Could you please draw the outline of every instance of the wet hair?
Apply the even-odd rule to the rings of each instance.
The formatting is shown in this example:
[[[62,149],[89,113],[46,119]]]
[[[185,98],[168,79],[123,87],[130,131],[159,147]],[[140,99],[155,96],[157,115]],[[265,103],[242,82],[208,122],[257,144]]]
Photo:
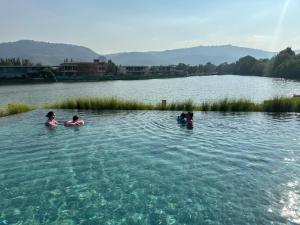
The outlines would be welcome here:
[[[193,117],[193,113],[192,112],[188,112],[188,114],[192,119]]]
[[[49,117],[54,117],[55,115],[53,111],[49,111],[46,116],[46,117],[51,118]]]
[[[180,118],[185,118],[186,116],[186,114],[185,113],[181,113]]]
[[[76,121],[80,118],[76,115],[73,116],[73,121]]]

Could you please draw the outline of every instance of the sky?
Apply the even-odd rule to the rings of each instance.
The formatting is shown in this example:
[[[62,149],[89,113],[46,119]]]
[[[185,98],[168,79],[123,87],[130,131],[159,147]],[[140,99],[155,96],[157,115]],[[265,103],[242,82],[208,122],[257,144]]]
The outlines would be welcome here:
[[[281,50],[289,46],[295,49],[300,49],[300,21],[299,17],[300,7],[300,0],[170,0],[0,0],[0,42],[8,42],[27,39],[46,42],[74,44],[88,47],[100,54],[137,51],[151,51],[191,47],[202,45],[220,45],[229,44],[246,47],[275,51]]]

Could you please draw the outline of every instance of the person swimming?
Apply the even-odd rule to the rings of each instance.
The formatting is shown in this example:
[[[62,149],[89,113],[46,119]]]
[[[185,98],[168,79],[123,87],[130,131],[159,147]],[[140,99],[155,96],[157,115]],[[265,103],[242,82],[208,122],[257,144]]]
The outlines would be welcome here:
[[[84,125],[84,120],[80,119],[76,114],[75,116],[74,114],[73,119],[72,121],[65,121],[64,124],[66,126],[75,126]]]
[[[180,116],[177,117],[177,119],[178,123],[185,124],[186,122],[186,114],[182,112]]]
[[[46,122],[47,127],[48,126],[52,126],[50,127],[56,126],[58,125],[58,121],[56,120],[56,116],[54,112],[53,111],[49,111],[46,116],[48,119]]]
[[[188,112],[186,116],[186,121],[188,129],[189,128],[193,128],[194,124],[193,112],[192,114],[192,112]]]

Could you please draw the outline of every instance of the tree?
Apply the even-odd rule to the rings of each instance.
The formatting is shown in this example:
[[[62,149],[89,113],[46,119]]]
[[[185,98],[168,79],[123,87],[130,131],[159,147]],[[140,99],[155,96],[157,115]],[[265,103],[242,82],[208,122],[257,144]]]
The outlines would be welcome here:
[[[13,58],[1,58],[0,61],[0,65],[5,66],[30,66],[35,65],[27,59]]]
[[[205,64],[204,69],[204,73],[207,74],[215,74],[217,71],[217,67],[213,64],[210,62],[209,62]]]
[[[198,70],[199,74],[204,74],[204,66],[201,64],[198,65]]]
[[[21,64],[20,58],[17,58],[16,61],[16,65],[20,66]]]
[[[280,66],[280,65],[290,60],[296,56],[295,52],[289,47],[284,50],[280,51],[276,56],[272,58],[271,63],[271,74],[275,76],[282,76],[284,66]]]
[[[106,67],[106,72],[104,72],[108,75],[117,75],[119,70],[117,66],[110,60],[108,60]]]
[[[234,72],[234,68],[235,64],[233,63],[229,64],[227,63],[223,63],[219,65],[219,67],[218,65],[216,69],[218,74],[233,74]]]
[[[155,74],[155,75],[159,74],[160,70],[158,66],[151,66],[149,70],[151,74]]]
[[[189,66],[187,70],[188,74],[196,74],[198,71],[198,66]]]
[[[46,79],[48,79],[52,81],[56,81],[56,79],[55,72],[50,68],[44,68],[44,69],[40,71],[41,76],[45,78]]]
[[[183,63],[179,63],[176,67],[177,70],[186,71],[187,71],[188,65],[187,65]]]
[[[257,61],[254,57],[250,56],[246,56],[241,58],[236,62],[235,67],[234,73],[236,74],[243,75],[255,75],[254,70],[254,65],[255,65]]]

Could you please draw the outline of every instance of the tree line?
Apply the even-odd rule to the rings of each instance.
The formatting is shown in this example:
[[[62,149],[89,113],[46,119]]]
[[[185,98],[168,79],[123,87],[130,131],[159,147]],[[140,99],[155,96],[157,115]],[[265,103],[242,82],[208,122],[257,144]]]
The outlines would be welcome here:
[[[204,65],[201,64],[196,66],[192,66],[181,63],[176,66],[176,69],[184,71],[188,75],[198,74],[207,75],[215,74],[222,75],[227,74],[242,75],[265,76],[285,78],[300,79],[300,54],[296,54],[289,46],[270,59],[257,59],[251,56],[246,56],[241,58],[237,61],[233,63],[223,63],[219,65],[215,65],[209,62]]]
[[[12,58],[0,58],[0,65],[3,66],[29,66],[42,65],[40,64],[36,64],[32,62],[28,59]]]
[[[151,74],[155,74],[163,76],[172,75],[181,76],[204,75],[222,75],[227,74],[242,75],[265,76],[296,79],[300,79],[300,54],[296,54],[289,46],[270,59],[257,59],[251,56],[246,56],[233,63],[223,63],[219,65],[215,65],[209,62],[204,65],[202,64],[193,66],[188,64],[180,63],[174,66],[174,70],[166,70],[164,66],[151,66],[149,70]],[[32,63],[30,60],[17,58],[0,58],[0,66],[27,66],[42,65]],[[109,59],[105,64],[106,72],[105,70],[105,75],[120,75],[121,72],[118,66]],[[59,76],[59,72],[52,69],[48,69],[52,71],[47,71],[47,75],[50,76],[50,72]],[[65,58],[65,62],[69,62],[69,60]]]

